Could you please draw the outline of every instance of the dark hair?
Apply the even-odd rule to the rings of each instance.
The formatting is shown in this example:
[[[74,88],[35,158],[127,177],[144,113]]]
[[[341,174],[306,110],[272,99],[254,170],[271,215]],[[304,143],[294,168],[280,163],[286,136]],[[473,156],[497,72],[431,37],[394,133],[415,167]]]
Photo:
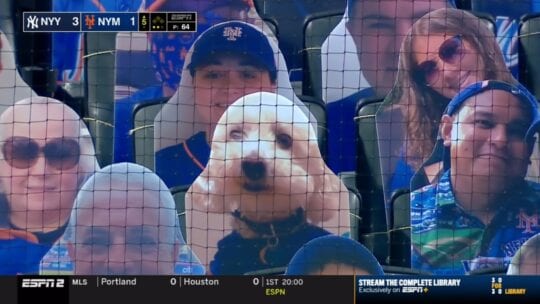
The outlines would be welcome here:
[[[271,82],[275,84],[277,77],[277,69],[269,70],[266,65],[257,58],[251,55],[245,53],[237,52],[233,52],[228,51],[216,54],[212,56],[207,57],[202,60],[195,66],[191,63],[189,66],[190,75],[194,78],[197,67],[198,69],[214,64],[218,61],[216,59],[223,55],[228,56],[232,56],[241,58],[243,63],[248,66],[256,67],[259,70],[268,72]]]
[[[350,18],[354,18],[355,7],[357,3],[361,1],[362,0],[347,0],[348,16]],[[447,0],[448,4],[453,8],[456,8],[455,0]]]
[[[349,265],[356,268],[364,270],[369,274],[374,275],[384,275],[382,268],[377,260],[369,250],[361,244],[353,239],[332,235],[328,235],[313,239],[307,243],[298,250],[290,261],[285,274],[288,275],[305,275],[316,274],[322,270],[324,266],[332,263]]]

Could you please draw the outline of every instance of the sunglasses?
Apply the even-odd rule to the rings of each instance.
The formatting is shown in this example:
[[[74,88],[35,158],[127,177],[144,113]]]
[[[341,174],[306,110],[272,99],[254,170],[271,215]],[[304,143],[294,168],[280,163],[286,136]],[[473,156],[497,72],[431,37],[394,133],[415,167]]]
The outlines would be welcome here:
[[[12,167],[20,169],[28,169],[35,165],[41,152],[44,156],[48,165],[58,170],[65,170],[73,168],[79,163],[80,153],[80,147],[77,140],[65,138],[55,138],[50,140],[42,147],[33,139],[26,137],[14,136],[6,140],[2,148],[2,152],[5,160]]]
[[[465,55],[463,47],[463,40],[461,35],[456,35],[444,41],[439,48],[438,55],[441,60],[446,63],[451,64],[457,64]],[[427,60],[418,65],[416,69],[417,76],[424,84],[428,85],[432,84],[437,81],[440,73],[436,60]]]

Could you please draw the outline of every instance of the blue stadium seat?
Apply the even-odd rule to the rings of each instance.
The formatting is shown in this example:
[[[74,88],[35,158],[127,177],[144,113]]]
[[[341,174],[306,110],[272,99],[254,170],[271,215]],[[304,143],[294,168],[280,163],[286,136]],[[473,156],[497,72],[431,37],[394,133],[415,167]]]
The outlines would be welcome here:
[[[359,213],[362,220],[359,226],[359,241],[372,251],[381,264],[387,265],[389,261],[389,237],[383,189],[383,182],[380,163],[376,124],[375,120],[377,111],[382,103],[383,99],[367,99],[359,102],[357,109],[355,118],[358,132],[357,141],[357,155],[358,159],[357,178],[356,182],[357,188],[362,198],[362,205]]]
[[[0,53],[0,61],[2,64],[2,69],[0,72],[0,114],[7,108],[15,103],[16,101],[36,95],[27,83],[20,76],[17,69],[15,57],[15,52],[7,38],[1,30],[0,32],[1,46]]]
[[[473,14],[482,20],[495,35],[497,35],[497,31],[496,20],[490,13],[472,11]]]
[[[537,99],[540,99],[540,35],[537,34],[540,32],[540,13],[536,13],[534,14],[530,14],[523,16],[520,23],[519,30],[519,58],[520,76],[519,80],[534,94]]]
[[[134,101],[116,102],[114,111],[115,115],[114,162],[127,161],[135,162],[149,168],[154,169],[154,140],[153,127],[154,119],[161,108],[169,99],[166,98],[155,99]]]
[[[455,0],[456,7],[459,9],[470,10],[471,8],[471,0]]]
[[[150,47],[147,33],[141,32],[124,33],[118,33],[116,40],[116,53],[115,74],[116,78],[115,83],[115,99],[117,100],[130,95],[139,90],[149,87],[155,86],[159,86],[163,83],[156,78],[156,72],[149,49]]]
[[[153,122],[157,113],[168,99],[162,97],[156,98],[155,96],[161,95],[161,88],[162,82],[155,77],[156,73],[148,48],[148,36],[144,33],[119,33],[116,38],[115,67],[115,89],[114,120],[115,124],[114,131],[113,162],[135,162],[143,165],[148,168],[154,169],[153,128]],[[138,97],[128,98],[134,94]],[[158,90],[160,94],[155,94]]]
[[[515,77],[519,79],[520,75],[518,48],[517,38],[519,34],[519,24],[521,16],[525,14],[531,13],[536,9],[532,0],[516,0],[512,1],[506,0],[471,0],[471,11],[476,14],[481,13],[487,13],[494,17],[498,42],[501,49],[507,65]]]
[[[351,238],[358,241],[359,239],[358,232],[358,228],[362,220],[359,213],[362,205],[362,198],[356,187],[356,172],[340,172],[339,175],[340,178],[349,191],[349,200],[351,232]]]
[[[540,32],[540,13],[524,15],[521,19],[519,27],[518,43],[519,55],[519,81],[531,91],[538,101],[540,98],[540,35],[537,34]],[[540,175],[538,163],[540,162],[539,151],[540,145],[537,143],[534,148],[532,159],[532,163],[527,174],[527,179],[538,182],[540,178]]]
[[[532,12],[533,8],[533,1],[531,0],[470,0],[470,9],[474,12],[485,12],[489,13],[494,16],[506,16],[510,17],[514,19],[519,19],[523,15],[527,13]]]
[[[260,17],[268,23],[272,24],[276,29],[279,46],[283,53],[288,67],[291,74],[291,81],[297,83],[302,81],[302,69],[304,65],[301,52],[304,48],[303,43],[303,27],[306,19],[313,14],[341,9],[342,13],[345,9],[347,0],[332,0],[328,1],[312,0],[254,0],[255,7]],[[298,93],[302,89],[298,89]]]
[[[321,59],[321,46],[330,33],[341,20],[343,17],[344,11],[340,9],[314,14],[307,17],[304,26],[304,47],[302,50],[304,66],[303,73],[303,94],[313,96],[322,100],[322,82]]]
[[[393,193],[391,200],[392,211],[392,220],[390,232],[390,265],[404,267],[411,267],[411,235],[410,212],[410,189],[400,189]]]
[[[319,148],[322,156],[326,161],[327,143],[327,119],[326,108],[322,100],[311,96],[302,95],[298,96],[302,102],[306,105],[308,109],[317,121],[317,131]]]
[[[86,78],[84,79],[87,94],[86,99],[86,114],[84,118],[88,124],[91,133],[95,142],[96,155],[101,166],[105,166],[111,164],[113,159],[113,140],[114,118],[114,86],[115,76],[114,72],[115,60],[114,54],[115,48],[116,33],[85,33],[86,57],[85,68]]]

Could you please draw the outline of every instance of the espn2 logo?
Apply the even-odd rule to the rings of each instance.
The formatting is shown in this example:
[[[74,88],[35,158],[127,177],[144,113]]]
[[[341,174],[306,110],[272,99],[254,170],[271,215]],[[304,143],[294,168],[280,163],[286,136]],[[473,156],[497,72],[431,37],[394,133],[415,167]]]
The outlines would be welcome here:
[[[23,279],[22,280],[21,287],[24,288],[64,288],[65,286],[65,280],[63,279],[53,279],[35,278],[33,279],[27,278]]]

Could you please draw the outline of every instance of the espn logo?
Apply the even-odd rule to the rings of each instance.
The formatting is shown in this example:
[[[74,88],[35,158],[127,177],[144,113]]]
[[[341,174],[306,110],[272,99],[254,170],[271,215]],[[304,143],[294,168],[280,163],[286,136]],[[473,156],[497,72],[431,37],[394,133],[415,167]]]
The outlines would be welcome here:
[[[65,280],[63,279],[54,279],[48,278],[50,279],[40,278],[24,278],[23,280],[22,278],[21,288],[64,288],[65,286]]]

